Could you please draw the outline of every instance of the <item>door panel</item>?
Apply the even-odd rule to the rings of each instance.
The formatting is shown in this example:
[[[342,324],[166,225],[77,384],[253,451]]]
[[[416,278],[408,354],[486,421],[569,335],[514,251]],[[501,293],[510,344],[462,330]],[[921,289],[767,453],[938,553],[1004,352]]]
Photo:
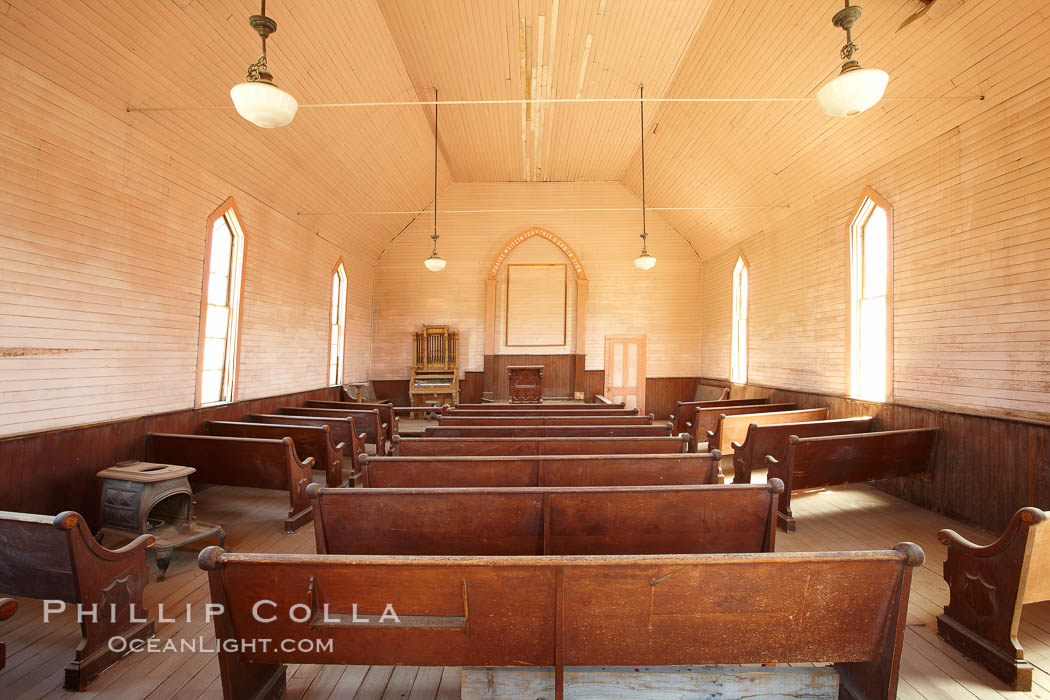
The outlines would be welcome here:
[[[638,408],[643,414],[645,409],[645,374],[646,336],[607,336],[605,350],[605,380],[604,395],[614,402],[624,402],[627,408]]]

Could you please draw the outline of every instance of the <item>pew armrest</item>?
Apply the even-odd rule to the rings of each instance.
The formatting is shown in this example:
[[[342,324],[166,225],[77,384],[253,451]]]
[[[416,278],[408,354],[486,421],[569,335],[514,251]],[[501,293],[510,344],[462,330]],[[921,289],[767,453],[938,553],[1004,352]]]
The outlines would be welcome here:
[[[949,548],[949,555],[956,551],[974,557],[991,557],[999,554],[1010,547],[1017,540],[1019,535],[1026,541],[1028,531],[1031,526],[1047,521],[1047,516],[1042,510],[1032,507],[1025,507],[1015,513],[1003,534],[996,540],[986,545],[978,545],[951,529],[943,529],[939,531],[937,537],[940,542]]]

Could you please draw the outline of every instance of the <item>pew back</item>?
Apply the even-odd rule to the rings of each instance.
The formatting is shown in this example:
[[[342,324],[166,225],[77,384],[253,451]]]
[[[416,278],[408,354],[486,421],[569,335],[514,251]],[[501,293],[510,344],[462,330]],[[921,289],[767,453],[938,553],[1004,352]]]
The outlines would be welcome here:
[[[536,438],[549,437],[658,437],[671,435],[671,424],[668,422],[661,425],[553,425],[523,426],[519,425],[497,426],[427,426],[424,430],[424,438],[471,438],[504,437]]]
[[[485,403],[463,403],[457,404],[456,409],[477,411],[504,410],[527,411],[535,410],[546,411],[567,410],[571,411],[586,410],[621,409],[627,408],[623,402],[616,403],[608,402],[585,403],[581,402],[545,403],[535,404]],[[453,408],[447,404],[441,408],[443,413]]]
[[[288,437],[293,439],[296,455],[314,458],[314,468],[325,472],[327,485],[333,487],[343,486],[346,482],[342,474],[344,443],[334,444],[331,435],[331,430],[328,425],[316,426],[277,424],[255,422],[205,421],[205,434],[228,437],[247,437],[277,439]]]
[[[384,453],[386,449],[386,443],[391,438],[389,425],[382,421],[378,409],[332,409],[305,407],[280,407],[277,412],[282,415],[309,416],[322,418],[351,417],[355,418],[355,429],[366,435],[366,441],[375,444],[377,453]]]
[[[375,410],[379,411],[381,422],[386,423],[390,430],[390,435],[399,433],[399,420],[392,405],[388,403],[377,403],[336,401],[308,400],[304,402],[304,407],[351,410]]]
[[[790,510],[791,491],[819,487],[905,476],[927,472],[931,463],[939,432],[938,428],[928,428],[865,433],[861,434],[802,438],[789,436],[787,450],[783,462],[767,455],[765,461],[769,469],[768,478],[781,478],[787,489],[780,502],[778,519],[783,527],[789,531],[794,529],[795,523]]]
[[[348,457],[351,468],[351,479],[356,480],[361,472],[361,467],[358,461],[358,456],[367,452],[366,441],[366,434],[358,431],[353,417],[324,417],[298,416],[274,414],[250,414],[244,417],[246,421],[264,423],[316,426],[328,426],[331,431],[333,441],[344,444],[343,453],[344,458]]]
[[[680,453],[648,455],[597,455],[499,456],[381,457],[364,459],[364,487],[393,488],[576,486],[608,486],[700,484],[713,484],[721,482],[720,455]]]
[[[453,408],[440,415],[443,417],[454,418],[480,418],[547,417],[636,417],[639,413],[637,408],[627,409],[606,409],[573,411],[568,410],[542,411],[544,410],[519,411],[511,409],[507,410],[494,410],[488,411],[464,410]]]
[[[655,486],[422,489],[325,489],[314,483],[307,491],[314,505],[316,546],[318,554],[491,556],[660,554],[774,551],[776,498],[784,486],[775,479],[770,484],[733,486]]]
[[[292,532],[312,519],[311,507],[306,496],[306,486],[312,482],[311,470],[315,461],[311,457],[300,462],[291,438],[273,439],[225,437],[194,435],[151,433],[146,436],[146,453],[148,461],[194,467],[196,471],[189,480],[208,483],[288,491],[289,497],[289,512],[284,524],[286,532]]]
[[[655,415],[637,416],[557,416],[538,415],[534,416],[505,416],[501,414],[495,416],[473,417],[463,417],[457,414],[450,414],[439,417],[439,426],[564,426],[581,425],[585,426],[592,425],[612,426],[629,425],[651,425]]]
[[[721,414],[714,430],[708,431],[707,438],[709,449],[718,449],[724,454],[733,454],[733,443],[743,440],[751,423],[762,425],[811,421],[821,421],[827,419],[829,408],[818,408],[731,415],[727,414]]]
[[[395,435],[393,453],[397,456],[490,455],[549,455],[556,454],[579,455],[606,454],[659,454],[689,452],[689,435],[663,437],[557,438],[404,438]]]
[[[787,450],[789,436],[807,437],[867,433],[874,429],[874,417],[856,417],[850,418],[780,424],[770,424],[762,425],[750,424],[742,442],[734,442],[733,464],[734,470],[733,483],[750,483],[752,469],[765,468],[764,457],[769,454],[778,460],[783,460]]]
[[[708,664],[836,662],[844,697],[895,698],[912,568],[922,563],[922,550],[905,542],[890,551],[773,554],[493,557],[424,557],[228,554],[213,546],[200,553],[200,566],[209,572],[212,599],[223,611],[214,621],[225,697],[279,697],[285,688],[284,663],[449,666],[554,666],[559,697],[563,666],[683,666]],[[321,640],[325,644],[246,646],[237,641],[256,637]],[[262,624],[252,612],[258,599],[274,601],[275,620]],[[310,614],[290,616],[291,606],[304,603],[304,591]],[[352,624],[355,610],[374,624]],[[399,617],[378,622],[388,605]]]
[[[753,405],[765,403],[769,403],[768,398],[756,398],[752,399],[721,399],[698,401],[677,401],[675,413],[670,417],[674,424],[674,433],[687,432],[687,423],[692,423],[697,409],[701,407]]]
[[[727,406],[698,406],[688,427],[688,431],[693,440],[694,449],[698,449],[699,443],[707,441],[707,433],[716,429],[722,415],[730,416],[732,415],[775,412],[793,410],[797,408],[794,403],[762,403]],[[712,444],[711,448],[718,447]]]

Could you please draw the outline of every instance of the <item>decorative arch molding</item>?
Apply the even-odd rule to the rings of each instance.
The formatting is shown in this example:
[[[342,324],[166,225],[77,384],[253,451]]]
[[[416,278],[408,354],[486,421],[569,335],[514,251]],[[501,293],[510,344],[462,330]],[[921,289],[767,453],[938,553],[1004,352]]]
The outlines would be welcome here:
[[[500,267],[514,249],[530,238],[538,236],[548,241],[558,248],[568,257],[574,268],[578,280],[586,280],[587,278],[581,262],[570,246],[561,238],[548,230],[541,227],[534,227],[518,234],[507,243],[493,261],[488,277],[489,280],[496,280]]]
[[[493,391],[496,381],[500,380],[494,376],[495,344],[495,311],[497,278],[500,268],[515,248],[532,237],[543,238],[559,249],[570,261],[576,273],[577,295],[577,307],[575,337],[575,353],[573,379],[572,383],[575,392],[584,392],[584,360],[586,353],[586,315],[588,280],[582,263],[571,247],[561,237],[542,227],[534,227],[518,234],[508,241],[493,261],[486,282],[486,308],[484,342],[485,366],[484,385],[485,391]]]

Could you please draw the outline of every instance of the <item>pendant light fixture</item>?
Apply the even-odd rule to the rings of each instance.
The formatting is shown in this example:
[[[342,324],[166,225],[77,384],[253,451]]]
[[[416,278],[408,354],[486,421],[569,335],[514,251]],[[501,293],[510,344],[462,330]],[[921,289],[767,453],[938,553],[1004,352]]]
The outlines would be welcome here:
[[[647,252],[646,211],[645,163],[645,155],[644,136],[645,132],[644,111],[644,84],[640,89],[641,139],[641,166],[642,188],[642,232],[640,236],[643,242],[641,254],[633,260],[636,267],[642,270],[649,270],[655,265],[656,259]]]
[[[845,0],[845,8],[837,12],[833,18],[833,24],[846,32],[847,40],[841,51],[841,57],[844,61],[840,74],[823,86],[818,92],[816,97],[824,112],[832,116],[853,117],[873,106],[881,100],[890,78],[886,72],[878,69],[863,69],[853,57],[859,48],[852,40],[851,29],[861,15],[861,6],[851,6],[849,0]]]
[[[432,254],[423,262],[428,270],[436,272],[444,269],[446,265],[446,261],[440,257],[437,251],[437,241],[439,237],[437,230],[438,184],[438,91],[435,87],[434,124],[434,186],[433,209],[433,233],[431,237],[433,241],[433,247]]]
[[[234,86],[229,92],[237,111],[242,117],[256,125],[265,128],[272,128],[286,125],[292,121],[298,109],[298,104],[295,98],[272,83],[273,77],[268,70],[266,58],[266,44],[268,36],[277,30],[276,22],[265,15],[265,0],[261,0],[261,11],[259,15],[251,15],[249,22],[262,38],[262,55],[257,61],[249,66],[245,81]]]

